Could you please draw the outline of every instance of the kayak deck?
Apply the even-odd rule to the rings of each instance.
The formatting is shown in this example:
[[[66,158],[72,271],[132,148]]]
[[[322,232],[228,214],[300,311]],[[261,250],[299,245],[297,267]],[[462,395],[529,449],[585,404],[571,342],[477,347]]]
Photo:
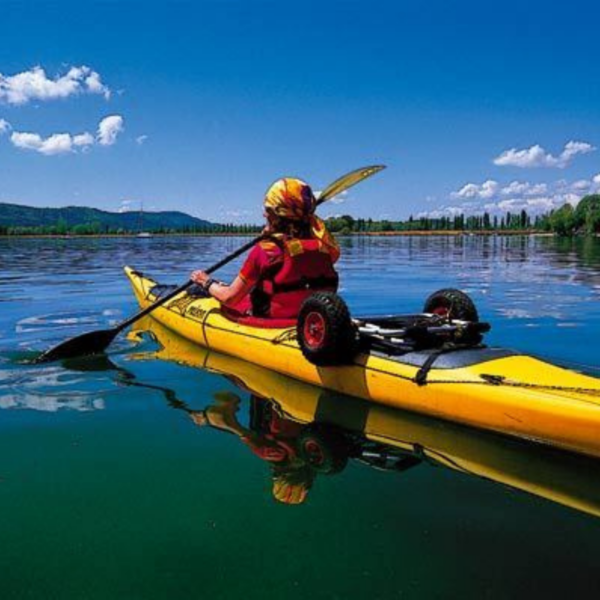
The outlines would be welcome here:
[[[195,343],[248,361],[308,383],[390,406],[414,411],[477,427],[535,440],[585,454],[600,456],[600,380],[553,365],[529,356],[502,349],[473,348],[439,356],[428,371],[424,382],[417,383],[419,372],[431,351],[413,352],[393,357],[374,352],[358,354],[352,364],[335,367],[316,367],[304,358],[296,341],[295,328],[262,329],[232,322],[221,313],[219,302],[211,298],[196,298],[184,292],[152,312],[152,317],[170,329]],[[127,267],[126,272],[141,307],[146,307],[158,298],[153,293],[155,281]]]

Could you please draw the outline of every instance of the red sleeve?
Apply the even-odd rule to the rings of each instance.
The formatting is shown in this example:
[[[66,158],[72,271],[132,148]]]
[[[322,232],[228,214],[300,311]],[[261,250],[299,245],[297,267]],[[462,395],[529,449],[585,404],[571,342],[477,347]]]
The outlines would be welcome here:
[[[256,245],[251,251],[239,272],[239,276],[247,283],[253,285],[257,283],[264,272],[278,257],[280,252],[276,245],[274,251],[267,252],[261,245]]]
[[[262,459],[269,462],[281,462],[289,458],[288,453],[285,447],[278,444],[276,441],[267,439],[262,437],[255,437],[254,439],[250,439],[250,437],[241,437],[240,439],[248,446],[253,453]]]

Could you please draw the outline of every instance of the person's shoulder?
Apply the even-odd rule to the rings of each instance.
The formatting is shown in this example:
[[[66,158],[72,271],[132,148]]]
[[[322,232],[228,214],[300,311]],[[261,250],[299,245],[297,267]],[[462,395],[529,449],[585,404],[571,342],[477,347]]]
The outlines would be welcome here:
[[[274,238],[268,238],[263,240],[255,247],[258,253],[269,256],[269,257],[276,256],[280,256],[283,250],[282,248],[283,244],[281,240]]]

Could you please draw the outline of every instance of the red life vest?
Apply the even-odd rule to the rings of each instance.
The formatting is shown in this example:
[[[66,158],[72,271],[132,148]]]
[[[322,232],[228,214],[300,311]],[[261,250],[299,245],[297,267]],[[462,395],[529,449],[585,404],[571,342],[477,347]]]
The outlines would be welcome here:
[[[252,293],[252,311],[254,316],[285,319],[297,317],[304,300],[316,291],[337,291],[338,277],[333,265],[333,260],[326,245],[316,239],[299,239],[293,238],[284,241],[276,240],[275,243],[268,241],[260,244],[267,253],[272,253],[276,246],[280,248],[279,257],[261,278]]]

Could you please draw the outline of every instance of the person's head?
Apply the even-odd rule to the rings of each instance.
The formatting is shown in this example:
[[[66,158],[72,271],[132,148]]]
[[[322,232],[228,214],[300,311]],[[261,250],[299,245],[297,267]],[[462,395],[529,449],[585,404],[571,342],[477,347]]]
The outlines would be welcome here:
[[[292,461],[292,464],[280,465],[272,465],[273,484],[272,491],[274,499],[281,503],[290,505],[295,504],[302,504],[306,499],[314,481],[316,474],[309,465],[304,464],[300,461]]]
[[[265,216],[271,229],[275,232],[290,234],[296,236],[309,235],[311,217],[314,213],[317,203],[313,191],[307,183],[299,179],[287,177],[280,179],[273,183],[267,191],[264,200]]]

